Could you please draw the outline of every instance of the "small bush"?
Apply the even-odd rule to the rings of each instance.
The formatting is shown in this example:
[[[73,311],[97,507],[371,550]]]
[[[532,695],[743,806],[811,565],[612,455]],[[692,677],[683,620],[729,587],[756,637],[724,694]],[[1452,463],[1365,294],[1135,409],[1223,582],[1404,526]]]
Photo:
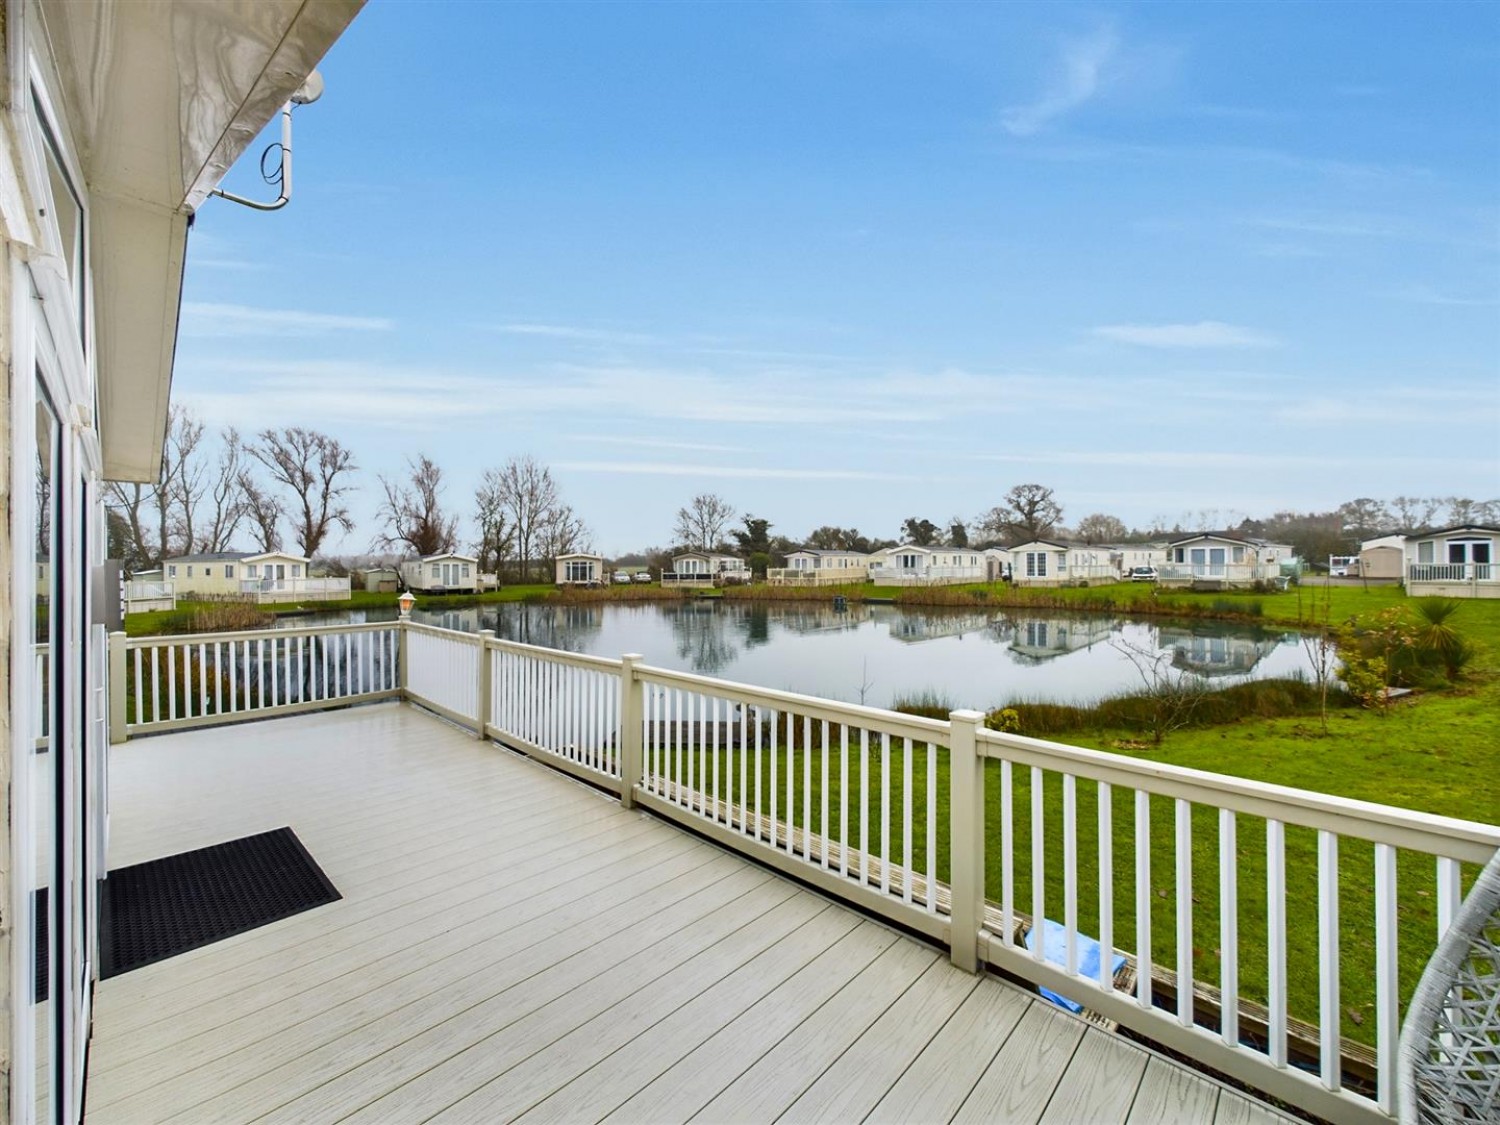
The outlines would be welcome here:
[[[946,720],[951,712],[957,708],[950,696],[935,689],[928,688],[909,696],[900,696],[894,702],[891,709],[898,712],[922,717]]]

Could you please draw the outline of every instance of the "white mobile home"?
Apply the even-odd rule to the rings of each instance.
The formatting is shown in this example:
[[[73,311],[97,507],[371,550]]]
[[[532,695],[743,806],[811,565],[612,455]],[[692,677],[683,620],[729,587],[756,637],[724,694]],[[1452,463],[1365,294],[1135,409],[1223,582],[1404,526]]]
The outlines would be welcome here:
[[[689,586],[708,587],[750,582],[751,574],[745,560],[736,556],[708,552],[688,551],[673,556],[671,570],[662,574],[661,582],[663,586]]]
[[[597,586],[605,583],[605,561],[602,556],[588,553],[568,553],[557,557],[555,583],[561,586]]]
[[[830,550],[801,549],[787,554],[785,567],[768,569],[767,578],[770,585],[832,585],[864,582],[868,575],[871,556],[863,552]]]
[[[166,581],[173,583],[179,598],[240,597],[260,602],[293,601],[321,601],[345,599],[351,595],[349,578],[311,577],[309,558],[280,551],[258,553],[224,552],[176,556],[165,561]]]
[[[984,554],[976,549],[939,546],[925,547],[912,544],[904,544],[875,553],[870,559],[870,580],[878,585],[944,585],[986,581],[987,567]]]
[[[399,568],[405,588],[418,593],[448,593],[477,592],[479,588],[479,571],[477,558],[450,552],[446,552],[421,558],[403,561]]]
[[[1361,542],[1358,560],[1358,576],[1365,579],[1393,579],[1399,581],[1404,577],[1406,534],[1390,534]]]
[[[1500,567],[1495,566],[1497,542],[1500,538],[1500,528],[1486,525],[1459,525],[1409,537],[1405,543],[1406,589],[1410,596],[1436,595],[1467,598],[1500,598]]]
[[[1010,547],[1013,580],[1016,585],[1050,587],[1110,582],[1120,579],[1120,549],[1104,545],[1083,544],[1058,540],[1035,540]]]
[[[0,239],[5,257],[0,305],[0,359],[5,387],[4,490],[10,506],[0,547],[4,581],[8,692],[0,751],[7,830],[0,884],[6,922],[0,948],[0,1055],[4,1060],[3,1120],[71,1125],[80,1120],[95,985],[100,973],[100,900],[109,842],[104,789],[108,709],[108,633],[121,625],[107,614],[104,496],[108,481],[152,483],[160,478],[190,221],[241,154],[287,102],[359,9],[358,0],[323,0],[319,3],[127,3],[8,0],[0,24],[5,91],[0,149]]]
[[[1169,541],[1166,560],[1159,569],[1158,583],[1165,587],[1188,587],[1212,589],[1243,589],[1282,578],[1283,563],[1292,561],[1292,550],[1289,546],[1226,533],[1198,533]]]

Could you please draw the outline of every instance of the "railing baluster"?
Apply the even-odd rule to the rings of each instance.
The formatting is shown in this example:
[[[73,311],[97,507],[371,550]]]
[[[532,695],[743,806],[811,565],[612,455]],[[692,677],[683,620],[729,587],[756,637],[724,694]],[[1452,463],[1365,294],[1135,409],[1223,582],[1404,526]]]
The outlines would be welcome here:
[[[1436,862],[1437,922],[1437,931],[1436,940],[1440,941],[1451,925],[1462,899],[1460,863],[1448,857],[1439,857]]]
[[[1376,1012],[1377,1102],[1383,1113],[1395,1115],[1396,1052],[1399,1033],[1399,992],[1397,863],[1396,849],[1389,844],[1375,843],[1374,850],[1376,948],[1375,1000]]]
[[[1044,790],[1043,771],[1038,767],[1031,767],[1032,903],[1032,957],[1038,961],[1044,960],[1045,886],[1044,841]]]
[[[1154,1007],[1152,978],[1153,960],[1151,926],[1152,889],[1151,882],[1150,815],[1149,793],[1144,790],[1135,790],[1135,827],[1137,983],[1137,998],[1141,1007],[1148,1009]]]
[[[1192,879],[1192,807],[1189,801],[1179,798],[1175,802],[1176,930],[1176,981],[1178,1022],[1190,1028],[1195,1020],[1194,999]]]
[[[773,849],[777,846],[778,832],[778,805],[779,733],[779,713],[773,710],[770,714],[770,759],[769,794],[770,798],[769,815],[770,845]]]
[[[750,799],[747,791],[748,773],[748,759],[750,751],[748,739],[748,725],[751,708],[749,704],[743,703],[738,706],[739,720],[739,804],[740,832],[745,835],[748,831],[747,813],[750,807]]]
[[[762,708],[757,705],[755,709],[754,734],[754,795],[755,839],[760,840],[762,829],[761,810],[762,806],[763,723]]]
[[[1219,815],[1220,911],[1220,959],[1221,1037],[1226,1046],[1235,1047],[1239,1046],[1239,1020],[1237,838],[1235,813],[1221,808]]]
[[[1002,942],[1009,947],[1015,945],[1015,909],[1014,850],[1015,846],[1013,788],[1013,763],[1008,759],[1002,759],[1000,764],[1001,796],[1002,922]]]
[[[828,719],[823,719],[821,726],[820,760],[821,764],[821,805],[820,828],[821,843],[820,850],[821,867],[826,871],[830,865],[830,842],[832,838],[829,821],[830,807],[829,778],[829,749],[830,725]]]
[[[710,738],[712,769],[712,790],[711,817],[717,822],[720,818],[722,807],[720,785],[721,776],[720,759],[720,698],[713,695],[710,699]]]
[[[160,699],[160,681],[161,648],[152,649],[151,669],[152,699],[152,722],[161,722]]]
[[[1321,1078],[1326,1089],[1337,1091],[1342,1087],[1340,1035],[1341,1024],[1340,1001],[1339,895],[1338,836],[1331,832],[1319,829],[1318,837],[1319,947],[1320,1002],[1319,1007]]]
[[[786,748],[785,777],[786,782],[785,803],[786,828],[785,841],[787,854],[793,854],[795,847],[796,811],[795,794],[796,764],[796,717],[789,709],[785,714]]]
[[[803,859],[811,862],[812,856],[811,848],[813,836],[811,811],[812,805],[812,754],[811,719],[804,714],[802,737],[803,773],[802,779],[803,785],[802,817],[803,829]]]
[[[926,843],[926,909],[929,914],[936,913],[938,877],[937,842],[937,755],[935,745],[929,741],[926,745],[926,761],[927,773],[925,809]],[[985,762],[981,756],[979,767],[981,782],[984,777]]]
[[[848,803],[849,771],[848,746],[848,723],[840,723],[840,749],[839,754],[840,774],[839,821],[840,873],[847,878],[850,872],[849,855]]]
[[[1078,969],[1077,931],[1078,923],[1077,896],[1077,818],[1076,779],[1072,774],[1064,773],[1062,777],[1063,795],[1064,867],[1064,906],[1065,968],[1068,975],[1077,975]]]
[[[1282,822],[1269,818],[1266,822],[1267,883],[1268,1005],[1269,1009],[1268,1056],[1275,1067],[1287,1067],[1287,975],[1285,831]]]
[[[912,883],[912,873],[914,868],[913,851],[913,777],[912,740],[906,736],[903,740],[902,755],[903,772],[902,777],[902,900],[906,903],[913,902]]]
[[[860,733],[860,781],[859,828],[860,882],[866,885],[870,884],[868,823],[869,819],[869,788],[868,784],[869,764],[869,730],[861,726]]]
[[[882,730],[880,749],[881,818],[880,829],[880,861],[881,869],[880,888],[882,892],[888,894],[890,890],[890,837],[891,833],[890,770],[890,733]]]
[[[1114,920],[1112,788],[1108,782],[1098,782],[1096,787],[1098,842],[1099,957],[1098,982],[1104,990],[1114,992],[1113,962],[1114,958]]]

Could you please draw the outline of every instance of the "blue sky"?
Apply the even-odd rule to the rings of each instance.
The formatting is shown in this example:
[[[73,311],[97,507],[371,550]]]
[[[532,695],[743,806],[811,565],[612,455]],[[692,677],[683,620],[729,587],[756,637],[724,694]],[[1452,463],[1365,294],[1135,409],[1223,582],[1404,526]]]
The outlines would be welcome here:
[[[668,542],[677,507],[710,490],[795,538],[826,522],[893,537],[904,517],[974,517],[1021,481],[1053,486],[1069,521],[1105,510],[1136,526],[1210,509],[1230,518],[1398,495],[1500,495],[1500,4],[884,4],[423,4],[372,1],[325,61],[326,96],[296,114],[295,199],[271,216],[213,199],[200,210],[191,240],[174,393],[212,424],[318,426],[351,445],[364,471],[346,551],[362,551],[375,533],[376,477],[425,452],[446,469],[449,504],[466,514],[481,471],[519,453],[547,462],[605,553]],[[263,195],[251,153],[225,186]]]

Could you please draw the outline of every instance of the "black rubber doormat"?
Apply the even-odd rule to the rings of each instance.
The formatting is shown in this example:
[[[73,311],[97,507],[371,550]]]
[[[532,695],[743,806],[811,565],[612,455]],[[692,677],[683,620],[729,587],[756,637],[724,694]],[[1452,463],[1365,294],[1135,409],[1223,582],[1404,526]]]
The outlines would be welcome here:
[[[272,831],[112,871],[103,883],[101,899],[101,977],[109,978],[340,899],[340,894],[288,826]]]

